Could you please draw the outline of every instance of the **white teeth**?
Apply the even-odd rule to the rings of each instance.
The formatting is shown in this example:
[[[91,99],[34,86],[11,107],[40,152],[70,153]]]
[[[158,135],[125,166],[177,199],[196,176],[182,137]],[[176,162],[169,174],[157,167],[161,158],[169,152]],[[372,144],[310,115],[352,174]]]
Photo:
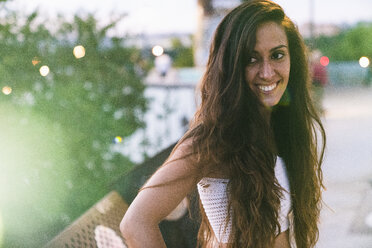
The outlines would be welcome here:
[[[261,90],[265,92],[268,92],[276,88],[277,84],[278,83],[273,83],[275,84],[267,85],[268,86],[261,85],[257,85],[257,87]]]

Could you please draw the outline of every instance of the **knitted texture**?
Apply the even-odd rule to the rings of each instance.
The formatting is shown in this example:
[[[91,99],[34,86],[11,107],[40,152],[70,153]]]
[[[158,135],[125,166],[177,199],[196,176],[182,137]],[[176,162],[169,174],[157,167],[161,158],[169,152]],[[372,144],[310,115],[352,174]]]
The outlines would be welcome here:
[[[228,190],[227,186],[230,179],[204,177],[199,182],[197,186],[201,202],[203,206],[206,215],[218,242],[221,243],[228,243],[229,238],[232,228],[232,210],[230,210],[230,217],[226,226],[228,211]],[[281,228],[281,233],[289,228],[289,222],[288,217],[291,207],[291,203],[289,183],[285,167],[281,158],[277,156],[277,160],[275,168],[275,175],[281,187],[286,190],[282,192],[283,196],[281,200],[281,205],[279,213],[279,221]]]
[[[225,230],[226,223],[228,214],[228,194],[227,185],[229,181],[228,179],[215,178],[211,178],[205,177],[199,182],[197,186],[201,201],[206,215],[212,228],[215,235],[218,241],[222,243],[228,243],[229,236],[231,231],[232,221],[231,216]]]
[[[285,191],[282,192],[283,196],[281,200],[281,207],[279,213],[279,221],[281,228],[281,233],[289,228],[289,222],[288,215],[292,207],[290,195],[290,190],[289,183],[286,170],[284,164],[284,163],[280,157],[278,157],[277,160],[275,168],[275,175],[280,185]]]

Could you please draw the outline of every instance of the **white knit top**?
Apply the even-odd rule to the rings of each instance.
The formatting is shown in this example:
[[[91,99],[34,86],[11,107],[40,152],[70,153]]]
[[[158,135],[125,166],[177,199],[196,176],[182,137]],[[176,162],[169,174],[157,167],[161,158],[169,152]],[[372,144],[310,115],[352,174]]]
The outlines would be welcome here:
[[[197,186],[201,202],[203,206],[206,215],[215,235],[218,242],[223,243],[227,243],[232,229],[232,209],[230,212],[230,217],[226,226],[226,222],[228,213],[228,192],[227,185],[230,179],[214,178],[204,177],[199,182]],[[286,231],[289,227],[289,222],[288,217],[291,207],[291,202],[288,178],[284,164],[281,158],[277,157],[275,168],[275,175],[281,187],[285,189],[283,193],[283,197],[281,200],[281,207],[279,213],[279,222],[281,227],[281,231]]]

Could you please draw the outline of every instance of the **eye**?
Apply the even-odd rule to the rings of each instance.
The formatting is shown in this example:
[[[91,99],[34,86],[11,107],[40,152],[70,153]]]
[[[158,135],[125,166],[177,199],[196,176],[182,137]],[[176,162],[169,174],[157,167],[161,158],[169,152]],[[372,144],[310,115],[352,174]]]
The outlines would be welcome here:
[[[282,59],[285,55],[283,52],[277,51],[279,52],[275,52],[272,54],[272,58],[276,60],[278,60]]]
[[[248,62],[248,66],[249,65],[253,64],[257,62],[257,58],[253,57],[249,57],[247,61]]]

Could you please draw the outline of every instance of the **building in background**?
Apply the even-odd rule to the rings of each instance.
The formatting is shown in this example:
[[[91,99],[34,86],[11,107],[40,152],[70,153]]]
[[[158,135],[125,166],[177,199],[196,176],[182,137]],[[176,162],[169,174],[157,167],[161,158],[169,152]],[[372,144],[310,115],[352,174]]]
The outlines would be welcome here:
[[[239,0],[198,0],[197,28],[194,39],[194,62],[197,67],[203,67],[206,65],[209,54],[209,49],[210,45],[214,32],[222,18],[233,8],[240,4],[242,2]]]
[[[307,39],[311,38],[312,33],[311,32],[311,27],[313,30],[313,36],[316,37],[323,35],[324,36],[331,36],[336,35],[340,33],[342,29],[339,25],[331,24],[314,24],[313,26],[309,23],[305,23],[298,26],[299,30],[302,36],[306,39]]]
[[[156,45],[160,45],[161,46],[166,50],[172,48],[172,40],[177,39],[180,41],[183,46],[187,47],[191,47],[192,45],[192,34],[188,33],[165,33],[163,34],[139,34],[127,37],[125,40],[125,46],[127,46],[132,47],[130,46],[136,47],[140,49],[150,49]]]

